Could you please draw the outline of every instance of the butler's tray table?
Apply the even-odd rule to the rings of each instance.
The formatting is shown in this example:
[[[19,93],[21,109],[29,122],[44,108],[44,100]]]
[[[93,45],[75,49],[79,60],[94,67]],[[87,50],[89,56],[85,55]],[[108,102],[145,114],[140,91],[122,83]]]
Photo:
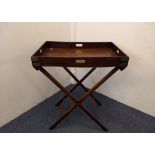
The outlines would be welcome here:
[[[66,111],[61,116],[50,128],[51,130],[56,126],[66,117],[78,107],[82,110],[104,130],[107,131],[108,129],[97,119],[95,115],[90,112],[82,103],[89,97],[93,98],[93,103],[101,104],[93,94],[93,92],[118,70],[122,70],[126,68],[128,64],[129,58],[126,54],[113,43],[111,42],[64,42],[50,41],[46,41],[31,57],[32,64],[35,69],[40,71],[50,80],[58,87],[62,90],[65,95],[63,97],[55,106],[59,106],[66,97],[69,97],[73,101],[74,105],[72,106]],[[77,83],[69,92],[59,83],[57,79],[50,74],[45,70],[44,66],[58,67],[63,67],[69,74]],[[82,83],[97,67],[112,67],[113,69],[105,76],[95,84],[92,88],[88,90]],[[80,80],[70,71],[68,67],[91,67],[91,69],[86,73],[84,77]],[[72,92],[77,86],[81,86],[86,93],[80,98],[75,97]],[[95,105],[94,108],[95,110]]]

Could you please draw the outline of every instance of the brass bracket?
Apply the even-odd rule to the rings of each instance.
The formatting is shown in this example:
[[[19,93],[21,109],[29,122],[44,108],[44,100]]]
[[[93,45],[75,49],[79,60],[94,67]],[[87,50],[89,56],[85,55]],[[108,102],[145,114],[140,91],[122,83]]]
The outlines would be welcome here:
[[[31,58],[32,62],[35,62],[39,60],[38,57],[32,56]]]
[[[124,57],[120,58],[121,63],[126,62],[128,62],[129,58],[128,60],[128,57]]]
[[[39,69],[41,66],[41,64],[36,62],[32,62],[32,66],[37,70],[39,70]]]
[[[86,62],[86,60],[84,59],[77,59],[76,58],[75,63],[80,63],[81,64]]]
[[[120,57],[120,62],[119,67],[121,71],[125,69],[127,67],[129,59],[128,57],[122,57],[121,59]]]

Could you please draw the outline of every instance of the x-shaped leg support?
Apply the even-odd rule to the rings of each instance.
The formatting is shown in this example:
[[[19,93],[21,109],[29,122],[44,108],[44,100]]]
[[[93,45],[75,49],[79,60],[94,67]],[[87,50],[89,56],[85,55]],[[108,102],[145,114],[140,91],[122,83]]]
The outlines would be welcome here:
[[[107,131],[107,128],[102,125],[86,108],[82,105],[82,102],[86,100],[87,98],[88,97],[100,86],[110,77],[120,68],[117,67],[113,68],[109,73],[98,82],[89,90],[78,100],[59,83],[55,78],[51,75],[42,67],[40,67],[39,70],[50,80],[58,87],[63,91],[65,95],[69,97],[75,104],[76,105],[74,105],[65,112],[62,117],[55,122],[50,128],[51,129],[52,129],[58,124],[67,116],[78,107],[79,107],[89,116],[104,130]]]
[[[90,70],[81,80],[78,80],[70,70],[66,67],[64,67],[64,68],[72,77],[77,83],[69,92],[71,93],[72,92],[80,85],[85,91],[85,92],[89,91],[87,89],[82,83],[96,68],[95,67]],[[93,95],[92,93],[90,96],[93,100],[94,98],[94,100],[98,105],[102,105],[101,104]],[[60,100],[56,105],[57,106],[59,106],[66,97],[67,99],[67,95],[66,95],[61,99]]]

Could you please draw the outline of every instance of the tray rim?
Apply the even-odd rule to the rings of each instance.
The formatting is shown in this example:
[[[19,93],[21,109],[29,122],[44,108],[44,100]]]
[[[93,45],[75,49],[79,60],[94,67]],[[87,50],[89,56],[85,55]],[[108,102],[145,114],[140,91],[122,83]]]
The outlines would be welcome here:
[[[46,49],[48,45],[49,47],[49,44],[55,44],[53,45],[60,44],[61,44],[62,47],[57,47],[60,48],[65,48],[63,47],[67,45],[71,46],[66,48],[73,48],[72,46],[76,44],[81,44],[86,45],[86,47],[76,47],[79,48],[90,48],[92,47],[87,47],[88,44],[89,45],[100,45],[100,47],[94,47],[97,48],[102,48],[103,44],[110,46],[111,46],[111,49],[112,47],[114,52],[117,51],[118,49],[119,53],[119,56],[117,52],[117,56],[98,57],[94,57],[100,59],[101,58],[105,60],[112,58],[113,59],[120,59],[120,63],[122,63],[125,65],[121,65],[125,67],[128,65],[129,57],[129,56],[120,49],[115,43],[111,42],[83,42],[83,41],[81,42],[77,41],[79,42],[75,42],[59,41],[47,41],[43,43],[31,57],[32,64],[34,68],[34,65],[33,64],[38,64],[40,59],[44,59],[44,58],[48,59],[47,58],[52,60],[57,59],[58,59],[61,57],[56,57],[42,56],[37,55],[40,50],[46,47]],[[82,58],[78,57],[77,58],[75,57],[62,57],[60,58],[63,59],[92,59],[92,57],[83,57],[85,58],[81,57]],[[75,49],[75,46],[74,47]]]
[[[120,55],[117,54],[119,53],[115,53],[118,55],[116,56],[109,56],[112,57],[117,57],[124,56],[128,57],[129,56],[125,53],[119,48],[118,47],[117,45],[112,42],[74,42],[60,41],[47,41],[43,43],[32,56],[43,57],[47,57],[45,56],[40,56],[36,54],[40,52],[39,51],[43,48],[44,48],[44,46],[50,43],[63,44],[61,43],[66,44],[108,44],[112,46],[114,46],[112,47],[116,49],[114,50],[118,50]],[[98,48],[104,48],[102,47],[95,47]],[[57,47],[60,48],[64,48],[62,47]],[[73,48],[71,47],[66,47],[69,48]],[[79,49],[82,47],[78,47]],[[52,58],[54,58],[53,56]]]

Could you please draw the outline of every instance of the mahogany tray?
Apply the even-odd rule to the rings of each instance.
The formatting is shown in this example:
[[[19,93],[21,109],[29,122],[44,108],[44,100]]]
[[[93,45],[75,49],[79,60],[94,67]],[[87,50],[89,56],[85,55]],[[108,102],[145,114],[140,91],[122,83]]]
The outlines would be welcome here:
[[[120,49],[113,43],[111,42],[64,42],[50,41],[46,41],[32,56],[31,58],[33,67],[36,69],[41,66],[53,66],[74,67],[110,67],[117,66],[122,70],[127,67],[129,59],[129,57]]]

